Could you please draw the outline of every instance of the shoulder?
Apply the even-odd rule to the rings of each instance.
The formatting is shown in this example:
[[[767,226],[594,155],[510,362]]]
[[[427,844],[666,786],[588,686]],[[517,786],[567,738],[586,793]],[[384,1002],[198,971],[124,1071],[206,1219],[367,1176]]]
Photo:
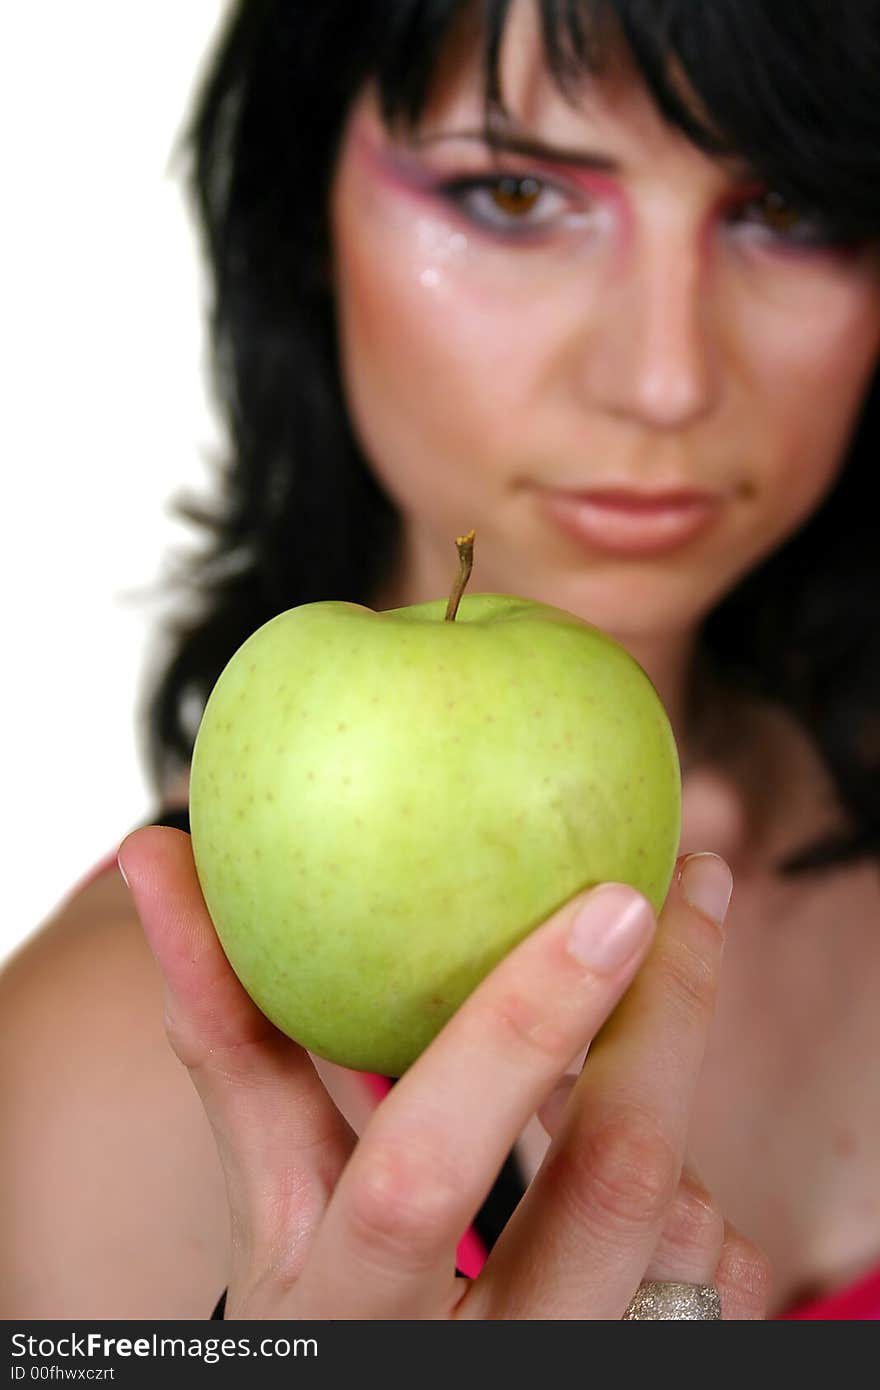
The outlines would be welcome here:
[[[5,1019],[30,1023],[34,1047],[39,1047],[42,1035],[34,1025],[53,1020],[53,1033],[74,1016],[81,1026],[67,1037],[68,1048],[74,1052],[81,1043],[92,1043],[97,1032],[124,1028],[131,1036],[147,1038],[132,1027],[135,1021],[155,1020],[157,1000],[161,1000],[161,978],[143,933],[130,895],[111,854],[85,874],[54,913],[15,950],[0,972],[0,991]],[[101,1007],[82,1018],[85,998]]]
[[[54,1034],[75,1016],[81,1027],[67,1038],[71,1053],[97,1029],[116,1025],[129,1018],[132,1005],[140,1012],[151,1010],[158,985],[156,969],[139,926],[129,894],[114,864],[109,862],[74,891],[61,907],[15,951],[0,974],[0,996],[6,1021],[27,1028],[32,1046],[38,1050],[46,1039],[46,1024]],[[99,1015],[81,1018],[84,992],[101,1000]]]
[[[85,883],[11,958],[0,975],[0,1104],[5,1118],[0,1144],[0,1281],[10,1302],[0,1312],[4,1317],[207,1317],[226,1278],[228,1220],[221,1169],[210,1130],[190,1079],[169,1047],[164,1028],[163,986],[122,878],[114,865]]]

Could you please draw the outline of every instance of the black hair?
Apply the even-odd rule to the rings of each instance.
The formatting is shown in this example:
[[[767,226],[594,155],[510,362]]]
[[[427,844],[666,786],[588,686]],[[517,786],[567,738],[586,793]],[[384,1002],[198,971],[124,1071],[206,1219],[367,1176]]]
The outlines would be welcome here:
[[[498,83],[498,54],[512,0],[239,0],[231,12],[185,134],[189,182],[212,282],[211,336],[214,389],[228,430],[229,454],[219,473],[213,506],[182,496],[176,509],[209,538],[165,577],[168,590],[196,600],[196,611],[164,627],[170,648],[144,695],[148,766],[157,791],[189,761],[200,712],[222,668],[244,639],[275,613],[304,602],[336,598],[369,604],[400,536],[399,516],[375,480],[351,430],[340,381],[333,302],[328,278],[328,203],[336,156],[349,109],[366,82],[375,81],[387,123],[416,124],[424,108],[436,68],[457,23],[472,22],[484,41],[487,113],[504,99]],[[820,212],[843,239],[880,241],[880,7],[852,0],[539,0],[548,68],[565,93],[601,68],[610,51],[607,39],[622,35],[661,114],[710,154],[735,154],[785,197]],[[854,831],[807,848],[781,867],[790,872],[842,863],[880,850],[880,642],[875,615],[880,557],[869,500],[880,422],[880,372],[868,391],[840,475],[825,503],[798,533],[742,580],[708,617],[702,632],[703,648],[725,681],[783,704],[804,724],[826,761]]]

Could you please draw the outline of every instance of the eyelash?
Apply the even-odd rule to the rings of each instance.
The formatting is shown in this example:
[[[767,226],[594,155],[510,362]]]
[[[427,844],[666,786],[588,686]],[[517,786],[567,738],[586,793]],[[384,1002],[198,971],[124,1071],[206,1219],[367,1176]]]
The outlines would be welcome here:
[[[800,208],[795,204],[790,204],[773,189],[768,189],[733,208],[731,216],[733,226],[751,227],[762,237],[773,243],[800,250],[827,250],[842,243],[829,218],[816,209]],[[798,221],[790,228],[777,228],[759,223],[751,224],[748,219],[749,210],[764,208],[764,216],[783,215],[790,211]]]
[[[464,176],[439,185],[437,192],[477,227],[510,240],[535,239],[555,221],[555,214],[548,214],[540,222],[506,214],[496,207],[480,209],[476,201],[479,197],[526,189],[536,192],[540,198],[547,194],[553,195],[563,204],[574,201],[571,192],[545,179],[528,174],[505,173],[497,175],[482,175]],[[590,215],[596,210],[593,201],[587,197],[584,201],[583,211]]]
[[[572,203],[574,196],[570,191],[545,179],[529,174],[505,174],[464,176],[439,185],[437,192],[477,227],[508,240],[533,241],[554,228],[555,215],[549,214],[539,221],[506,214],[499,209],[479,208],[476,199],[502,193],[507,186],[510,190],[527,188],[541,197],[547,193],[554,195],[563,203]],[[727,215],[729,225],[749,230],[771,245],[802,250],[825,250],[842,243],[828,219],[817,211],[791,209],[798,222],[789,229],[777,228],[748,219],[750,211],[764,207],[765,216],[785,212],[785,201],[772,190],[767,190],[732,208]],[[595,205],[588,195],[581,195],[581,217],[595,212]]]

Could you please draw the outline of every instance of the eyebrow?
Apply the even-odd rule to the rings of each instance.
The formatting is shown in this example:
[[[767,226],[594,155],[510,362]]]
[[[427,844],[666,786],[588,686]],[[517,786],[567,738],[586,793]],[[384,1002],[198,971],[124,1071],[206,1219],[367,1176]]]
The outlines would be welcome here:
[[[574,150],[552,145],[528,136],[491,129],[451,132],[417,137],[414,143],[417,148],[448,141],[463,140],[478,141],[493,150],[521,155],[546,162],[606,173],[617,173],[620,169],[619,163],[607,155],[587,150]]]
[[[529,157],[543,162],[609,174],[620,174],[622,167],[620,162],[607,155],[595,151],[571,149],[554,145],[524,134],[489,127],[471,130],[446,132],[416,137],[413,142],[416,148],[446,142],[467,140],[479,142],[493,150]],[[747,160],[733,154],[718,157],[718,163],[734,185],[763,183],[763,178]]]

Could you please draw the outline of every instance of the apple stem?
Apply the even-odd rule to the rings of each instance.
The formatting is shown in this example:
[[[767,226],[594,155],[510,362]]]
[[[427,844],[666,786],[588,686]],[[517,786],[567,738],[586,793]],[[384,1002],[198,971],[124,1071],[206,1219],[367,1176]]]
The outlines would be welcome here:
[[[457,613],[460,601],[472,572],[475,531],[472,530],[464,536],[456,538],[456,542],[460,563],[460,571],[449,599],[445,615],[445,621],[454,621]]]

